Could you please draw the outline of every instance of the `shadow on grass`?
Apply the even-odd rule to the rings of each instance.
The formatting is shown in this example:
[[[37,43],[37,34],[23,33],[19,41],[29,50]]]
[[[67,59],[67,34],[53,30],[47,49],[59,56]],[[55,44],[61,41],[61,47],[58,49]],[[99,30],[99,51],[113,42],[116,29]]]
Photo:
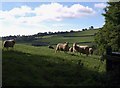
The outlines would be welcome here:
[[[2,69],[3,74],[2,78],[3,86],[52,86],[56,85],[61,86],[88,86],[101,85],[103,86],[109,84],[109,81],[106,80],[106,77],[104,73],[101,73],[101,74],[96,71],[93,71],[84,67],[85,66],[80,66],[77,64],[73,64],[71,60],[71,62],[58,57],[50,56],[38,55],[34,55],[17,51],[3,51],[3,58]]]

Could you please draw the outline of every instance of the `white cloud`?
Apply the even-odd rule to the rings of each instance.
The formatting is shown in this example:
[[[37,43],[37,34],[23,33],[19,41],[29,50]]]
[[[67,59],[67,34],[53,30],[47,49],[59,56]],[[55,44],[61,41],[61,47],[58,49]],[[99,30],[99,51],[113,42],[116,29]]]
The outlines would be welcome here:
[[[2,11],[1,9],[0,14],[0,24],[2,24],[2,31],[0,35],[8,35],[12,34],[10,35],[19,34],[32,34],[36,32],[38,32],[51,31],[48,29],[50,28],[46,26],[41,24],[44,21],[61,21],[67,18],[78,18],[88,16],[94,15],[95,13],[95,12],[92,8],[78,4],[74,4],[68,7],[67,5],[65,6],[61,4],[57,3],[52,3],[50,4],[43,4],[38,7],[37,7],[33,9],[31,7],[27,6],[23,6],[14,8],[8,11]],[[53,29],[52,31],[54,31]]]
[[[16,16],[25,16],[26,13],[30,13],[32,11],[30,7],[26,6],[22,6],[19,8],[14,8],[8,12],[9,15]]]
[[[57,27],[63,27],[68,25],[66,24],[52,24],[52,26],[56,28]]]
[[[95,4],[94,7],[103,9],[104,8],[108,5],[104,3],[97,3],[99,4]]]
[[[12,35],[20,35],[18,34],[23,35],[29,35],[34,34],[40,32],[44,32],[46,30],[47,32],[49,28],[48,28],[45,26],[40,24],[38,25],[39,24],[34,25],[36,24],[31,25],[27,24],[22,24],[22,23],[18,25],[18,24],[7,22],[4,22],[0,23],[1,24],[1,28],[2,30],[0,34],[1,36]]]
[[[49,4],[43,4],[38,7],[36,7],[36,8],[32,10],[31,7],[26,6],[22,6],[19,8],[13,8],[12,10],[8,11],[1,11],[1,13],[0,17],[4,18],[5,19],[9,17],[11,18],[11,17],[21,21],[22,18],[24,22],[26,20],[28,22],[27,20],[31,21],[29,20],[33,19],[37,20],[37,22],[45,21],[47,20],[51,20],[60,21],[66,18],[76,18],[83,17],[87,15],[88,17],[88,15],[92,15],[96,12],[91,8],[90,9],[87,5],[86,7],[79,4],[75,4],[69,7],[67,6],[63,6],[62,4],[56,3],[53,3]],[[34,15],[34,16],[31,15],[35,14]]]

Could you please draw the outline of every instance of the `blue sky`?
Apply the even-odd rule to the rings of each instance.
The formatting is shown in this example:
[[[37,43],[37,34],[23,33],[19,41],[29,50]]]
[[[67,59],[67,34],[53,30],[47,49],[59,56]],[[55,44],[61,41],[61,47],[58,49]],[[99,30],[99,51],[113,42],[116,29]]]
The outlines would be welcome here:
[[[61,31],[65,31],[76,30],[74,31],[80,30],[84,28],[89,28],[90,26],[94,26],[94,28],[98,28],[103,26],[104,22],[104,17],[100,14],[104,13],[103,7],[104,9],[107,4],[104,2],[53,2],[55,3],[47,2],[5,2],[3,3],[2,1],[2,7],[0,7],[0,23],[2,27],[2,31],[0,35],[2,36],[13,35],[30,35],[35,34],[39,32],[46,32],[53,31],[51,32]]]

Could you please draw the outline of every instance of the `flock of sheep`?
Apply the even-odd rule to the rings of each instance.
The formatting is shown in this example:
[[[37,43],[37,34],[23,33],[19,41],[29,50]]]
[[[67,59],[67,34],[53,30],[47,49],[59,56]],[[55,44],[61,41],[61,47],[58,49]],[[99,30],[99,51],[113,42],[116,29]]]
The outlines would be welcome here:
[[[75,53],[75,52],[79,52],[80,54],[83,53],[81,54],[86,54],[87,57],[90,53],[92,56],[93,52],[93,48],[90,48],[90,47],[86,45],[87,46],[81,46],[76,44],[78,43],[73,43],[72,47],[68,47],[70,46],[68,44],[70,43],[66,42],[64,43],[58,43],[56,47],[55,52],[60,51],[62,51],[67,52],[67,51]],[[49,46],[49,48],[50,48],[50,47]]]
[[[60,51],[69,52],[67,51],[71,52],[76,53],[74,52],[79,52],[80,54],[83,53],[81,54],[86,54],[87,57],[90,53],[92,56],[93,52],[93,49],[87,46],[88,45],[84,46],[77,45],[77,43],[73,43],[72,47],[68,47],[70,46],[68,44],[70,43],[66,42],[64,43],[58,43],[56,47],[55,52]],[[12,47],[13,48],[15,44],[15,40],[13,38],[12,40],[8,40],[4,41],[3,45],[4,43],[4,48],[8,48],[7,49],[10,47]],[[54,49],[54,47],[50,46],[48,46],[49,48]]]

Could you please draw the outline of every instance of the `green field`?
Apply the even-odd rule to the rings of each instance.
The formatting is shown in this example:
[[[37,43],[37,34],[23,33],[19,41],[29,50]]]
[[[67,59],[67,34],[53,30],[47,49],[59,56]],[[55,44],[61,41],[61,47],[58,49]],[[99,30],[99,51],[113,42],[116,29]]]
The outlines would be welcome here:
[[[49,42],[51,44],[56,44],[60,42],[65,42],[66,41],[70,43],[79,42],[77,43],[82,42],[87,42],[85,41],[89,42],[93,42],[94,40],[94,36],[91,36],[95,34],[93,33],[95,33],[99,30],[86,30],[88,31],[79,32],[71,33],[61,34],[55,35],[51,35],[51,37],[49,36],[50,37],[46,36],[43,36],[41,40],[36,40],[38,41],[45,42]]]
[[[3,85],[7,85],[10,86],[15,85],[13,86],[24,85],[22,86],[28,85],[35,86],[39,86],[44,85],[42,86],[48,85],[46,86],[55,85],[99,85],[103,84],[102,82],[106,79],[101,79],[104,77],[105,67],[105,63],[101,63],[99,60],[99,56],[94,56],[96,55],[86,57],[85,55],[80,55],[76,53],[77,54],[65,53],[61,52],[57,53],[56,54],[54,50],[47,48],[49,47],[37,47],[26,45],[20,44],[16,44],[14,50],[8,50],[10,51],[4,50],[3,51]],[[82,64],[83,62],[83,66],[77,64],[80,59]]]
[[[94,41],[94,36],[90,36],[93,35],[99,30],[90,30],[88,31],[78,32],[71,34],[73,33],[64,34],[43,36],[42,40],[38,38],[36,41],[25,42],[23,43],[17,42],[15,45],[14,49],[8,49],[10,50],[3,49],[2,52],[3,63],[2,64],[3,79],[2,81],[4,86],[51,86],[56,85],[63,86],[67,85],[68,86],[75,86],[94,85],[104,85],[108,84],[108,80],[106,79],[105,72],[106,74],[105,67],[105,62],[100,62],[100,56],[94,55],[90,56],[90,54],[87,58],[87,56],[83,54],[81,55],[78,53],[73,53],[75,54],[68,52],[69,53],[59,52],[55,53],[55,51],[54,49],[50,49],[46,46],[38,46],[40,47],[31,46],[31,43],[29,42],[42,42],[40,41],[46,42],[50,42],[50,44],[54,44],[60,42],[64,42],[66,41],[71,43],[76,42],[82,41],[85,42],[90,42],[92,45],[92,41]],[[72,37],[69,36],[72,34]],[[68,37],[63,37],[66,36]]]
[[[30,44],[36,43],[45,42],[51,45],[55,45],[62,42],[69,42],[70,43],[70,47],[72,43],[76,42],[82,45],[86,45],[86,44],[91,46],[93,44],[94,40],[94,34],[98,32],[98,30],[96,29],[94,30],[90,30],[79,32],[68,33],[60,34],[53,34],[44,36],[40,36],[36,37],[36,40],[32,40],[27,42],[21,42],[17,41],[18,43],[22,43],[32,45]]]

